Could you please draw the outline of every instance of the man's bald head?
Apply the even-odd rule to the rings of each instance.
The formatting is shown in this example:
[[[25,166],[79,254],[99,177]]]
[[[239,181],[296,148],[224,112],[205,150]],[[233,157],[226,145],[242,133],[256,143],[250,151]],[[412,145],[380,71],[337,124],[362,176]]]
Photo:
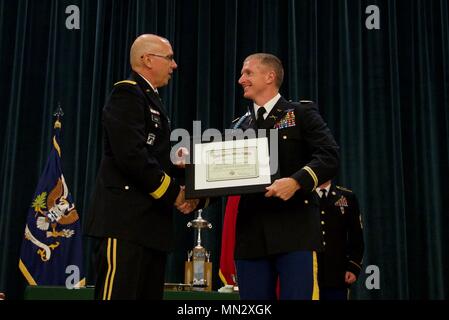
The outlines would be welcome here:
[[[145,54],[149,52],[157,52],[161,50],[165,46],[170,45],[169,41],[162,37],[152,34],[143,34],[136,39],[133,44],[130,51],[130,61],[132,69],[135,70],[143,66],[143,63],[141,57]]]
[[[132,70],[149,81],[154,88],[158,88],[167,85],[172,76],[173,72],[177,67],[177,65],[174,59],[174,54],[170,42],[165,38],[152,34],[145,34],[138,37],[134,42],[131,48],[130,55],[130,61]]]

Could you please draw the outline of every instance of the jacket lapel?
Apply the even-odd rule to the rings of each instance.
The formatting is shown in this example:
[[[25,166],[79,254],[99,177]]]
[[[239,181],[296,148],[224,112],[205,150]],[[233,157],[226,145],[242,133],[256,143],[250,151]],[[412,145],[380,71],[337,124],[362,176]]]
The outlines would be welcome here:
[[[275,124],[283,118],[286,112],[286,109],[288,109],[288,102],[282,97],[281,97],[272,109],[268,115],[264,122],[264,128],[269,129],[273,128]]]
[[[332,205],[333,206],[336,201],[337,201],[339,197],[339,193],[334,184],[335,183],[331,183],[331,187],[330,187],[328,195],[327,200],[328,205]]]
[[[145,95],[153,106],[156,106],[159,112],[160,111],[168,120],[168,115],[165,110],[164,106],[161,100],[151,87],[146,80],[142,78],[139,74],[138,74],[134,72],[133,71],[131,76],[132,80],[136,81],[145,94]]]

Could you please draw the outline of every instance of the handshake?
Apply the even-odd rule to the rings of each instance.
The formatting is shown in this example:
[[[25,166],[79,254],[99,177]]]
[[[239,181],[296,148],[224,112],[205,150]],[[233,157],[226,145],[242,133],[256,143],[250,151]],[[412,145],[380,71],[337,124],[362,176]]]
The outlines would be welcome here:
[[[181,185],[180,191],[176,200],[174,204],[177,209],[184,214],[188,214],[195,210],[198,205],[200,199],[196,199],[186,200],[185,197],[185,187]],[[176,158],[174,162],[175,166],[179,168],[185,169],[186,159],[189,154],[188,150],[184,147],[180,147],[176,152]]]
[[[180,191],[176,199],[174,204],[177,209],[184,214],[188,214],[195,210],[195,209],[198,205],[200,200],[198,199],[194,199],[186,200],[185,197],[185,186],[180,186]]]

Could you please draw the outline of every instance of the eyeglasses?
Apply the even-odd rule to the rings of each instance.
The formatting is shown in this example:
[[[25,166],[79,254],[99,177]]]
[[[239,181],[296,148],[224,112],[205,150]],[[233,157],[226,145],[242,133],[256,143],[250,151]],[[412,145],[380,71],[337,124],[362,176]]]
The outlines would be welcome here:
[[[146,54],[154,56],[163,58],[170,62],[174,60],[174,56],[173,54],[167,55],[166,56],[152,53],[146,53]],[[145,56],[143,55],[140,57],[142,58]]]

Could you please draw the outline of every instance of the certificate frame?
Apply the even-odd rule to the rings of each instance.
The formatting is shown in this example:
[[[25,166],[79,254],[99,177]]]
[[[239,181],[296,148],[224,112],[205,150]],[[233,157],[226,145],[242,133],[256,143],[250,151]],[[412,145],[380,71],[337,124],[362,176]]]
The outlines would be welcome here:
[[[254,138],[202,143],[192,143],[191,154],[192,163],[186,165],[186,178],[185,182],[186,186],[185,193],[186,199],[200,198],[221,196],[236,195],[252,193],[265,192],[267,187],[279,176],[278,172],[272,174],[270,170],[270,163],[277,155],[270,154],[268,138],[263,137],[259,138]]]

